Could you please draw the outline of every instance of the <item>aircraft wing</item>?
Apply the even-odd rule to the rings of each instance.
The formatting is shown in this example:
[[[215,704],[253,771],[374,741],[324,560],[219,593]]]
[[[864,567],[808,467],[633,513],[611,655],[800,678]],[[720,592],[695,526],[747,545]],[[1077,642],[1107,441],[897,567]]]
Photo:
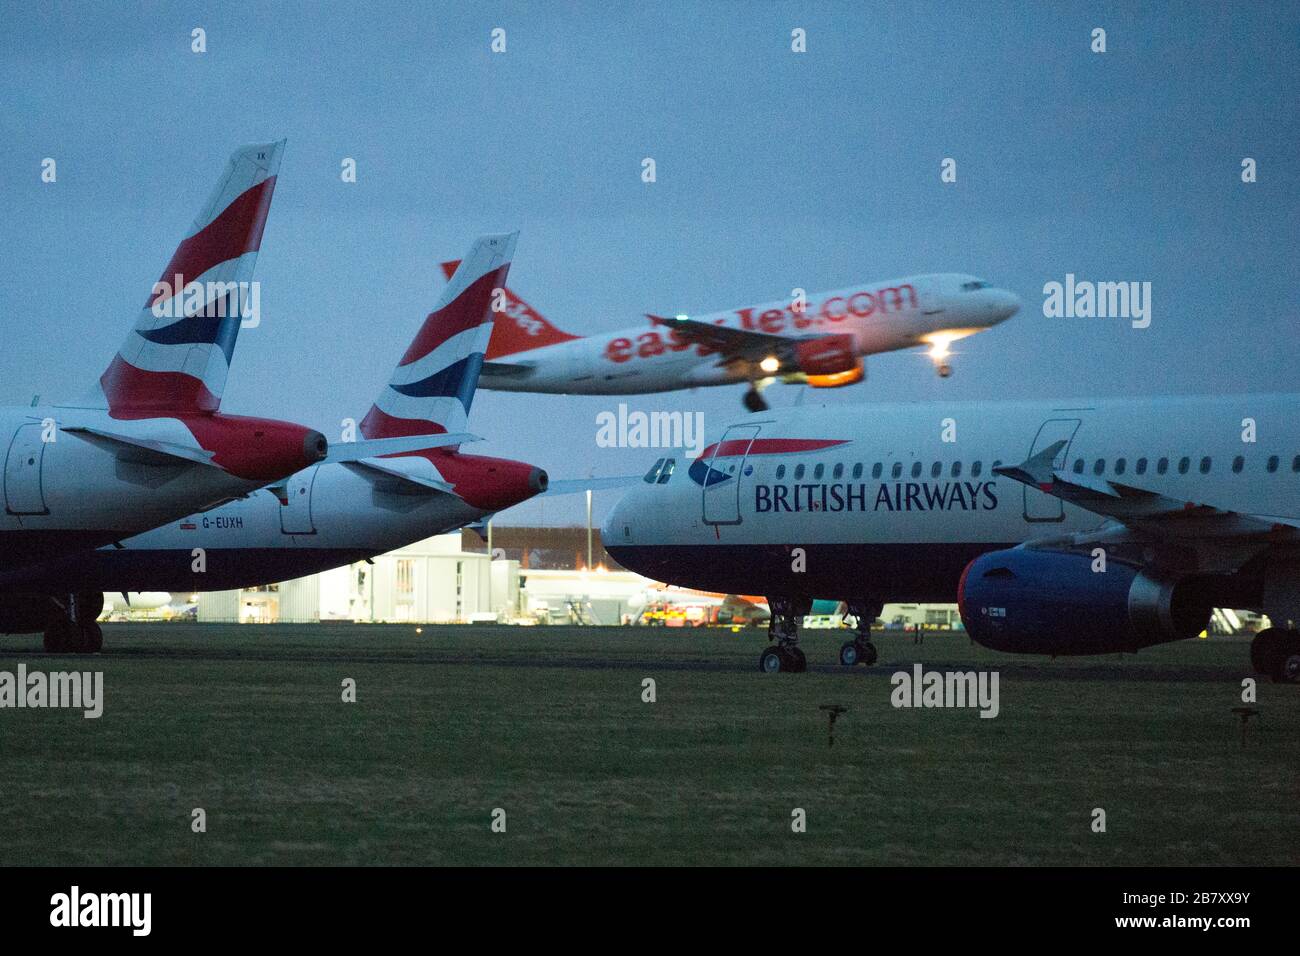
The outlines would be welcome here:
[[[1059,440],[1018,465],[996,467],[993,472],[1109,519],[1111,523],[1094,532],[1070,536],[1055,543],[1068,547],[1082,547],[1110,542],[1120,545],[1144,543],[1182,549],[1196,555],[1195,565],[1205,570],[1233,570],[1259,551],[1275,543],[1300,541],[1300,521],[1290,517],[1252,515],[1212,505],[1173,498],[1129,483],[1106,478],[1069,473],[1054,467],[1054,461],[1067,444]]]
[[[674,330],[683,338],[701,343],[724,354],[724,362],[747,360],[757,362],[770,356],[777,356],[784,364],[795,364],[793,350],[797,344],[836,338],[828,335],[817,335],[801,337],[791,337],[719,325],[687,318],[670,318],[647,314],[651,322]]]

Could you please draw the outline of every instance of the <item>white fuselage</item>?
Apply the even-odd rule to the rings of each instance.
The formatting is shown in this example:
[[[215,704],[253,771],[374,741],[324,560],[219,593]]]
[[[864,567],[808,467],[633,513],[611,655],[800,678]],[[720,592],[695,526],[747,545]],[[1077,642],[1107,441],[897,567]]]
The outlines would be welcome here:
[[[67,429],[82,426],[205,452],[191,431],[177,418],[113,419],[103,410],[57,407],[0,408],[0,459],[3,463],[4,508],[0,515],[0,571],[128,537],[194,511],[245,494],[265,483],[267,478],[242,478],[219,467],[189,463],[180,459],[150,462],[125,458],[110,446]]]
[[[890,601],[953,600],[960,570],[979,553],[1027,541],[1098,529],[1106,519],[992,472],[996,465],[1016,465],[1061,439],[1069,442],[1056,461],[1061,470],[1122,481],[1169,497],[1284,523],[1300,522],[1300,396],[1249,395],[1215,398],[801,407],[738,418],[695,462],[679,461],[666,482],[636,485],[612,510],[602,532],[604,545],[620,564],[658,580],[701,589],[848,599],[869,595]],[[1245,419],[1252,420],[1254,441],[1243,441]]]
[[[808,296],[806,303],[785,300],[693,317],[699,321],[739,330],[795,339],[847,333],[859,357],[956,339],[993,326],[1017,311],[1017,297],[964,274],[927,274],[860,285]],[[483,370],[479,385],[494,390],[597,395],[647,393],[758,380],[767,374],[753,360],[723,362],[724,353],[648,320],[641,324],[615,332],[581,338],[501,357],[500,362],[519,367],[514,374],[493,372],[491,361]],[[786,369],[776,374],[797,373],[799,369]]]

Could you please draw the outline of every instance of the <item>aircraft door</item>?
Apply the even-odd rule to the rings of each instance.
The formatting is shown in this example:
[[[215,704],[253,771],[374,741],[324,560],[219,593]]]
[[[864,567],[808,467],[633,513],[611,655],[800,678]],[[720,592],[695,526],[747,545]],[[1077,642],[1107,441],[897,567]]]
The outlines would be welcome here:
[[[927,316],[941,315],[944,311],[944,302],[942,292],[936,279],[928,278],[919,280],[918,296],[921,313]]]
[[[296,473],[289,478],[285,485],[285,500],[280,509],[280,517],[282,534],[313,534],[317,531],[314,526],[312,514],[312,489],[320,465]]]
[[[1055,469],[1060,470],[1066,467],[1069,452],[1073,438],[1081,423],[1080,419],[1048,419],[1041,426],[1029,450],[1029,458],[1058,441],[1066,442],[1053,463]],[[1063,501],[1036,488],[1025,485],[1023,489],[1023,515],[1025,520],[1031,522],[1058,522],[1064,520]]]
[[[46,444],[42,439],[42,425],[37,423],[22,424],[16,431],[10,443],[6,460],[4,477],[6,510],[12,514],[47,514],[48,510],[43,497],[42,478],[43,459]]]
[[[745,471],[747,456],[754,440],[760,430],[759,425],[741,425],[728,428],[705,462],[703,481],[703,522],[718,525],[740,523],[740,490]]]

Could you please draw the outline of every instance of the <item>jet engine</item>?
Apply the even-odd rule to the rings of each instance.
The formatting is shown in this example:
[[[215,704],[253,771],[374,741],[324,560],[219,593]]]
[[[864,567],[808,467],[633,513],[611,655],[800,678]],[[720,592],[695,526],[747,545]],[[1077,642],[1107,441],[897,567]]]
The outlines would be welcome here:
[[[799,370],[809,376],[832,376],[844,373],[860,372],[861,368],[852,336],[847,334],[835,335],[800,341],[795,346],[794,351]]]
[[[980,555],[965,568],[958,589],[958,606],[968,634],[980,644],[999,651],[1061,655],[1082,655],[1118,652],[1194,637],[1207,627],[1214,604],[1206,581],[1188,576],[1161,576],[1145,569],[1111,559],[1097,571],[1092,555],[1018,548]]]

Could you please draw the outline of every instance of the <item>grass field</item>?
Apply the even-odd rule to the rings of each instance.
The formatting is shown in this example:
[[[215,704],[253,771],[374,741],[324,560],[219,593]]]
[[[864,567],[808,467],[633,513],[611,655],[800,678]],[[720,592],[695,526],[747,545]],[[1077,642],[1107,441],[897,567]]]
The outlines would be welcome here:
[[[0,862],[7,864],[1129,864],[1294,864],[1300,856],[1300,688],[1260,682],[1258,724],[1243,749],[1235,715],[1249,658],[1245,640],[1200,641],[1152,648],[1136,656],[1054,661],[1004,656],[975,647],[963,636],[883,637],[879,665],[850,672],[832,665],[843,633],[806,631],[809,673],[760,675],[755,660],[766,642],[759,632],[552,628],[325,626],[236,627],[191,625],[108,625],[100,657],[42,658],[37,637],[8,637],[0,645],[0,668],[97,669],[104,671],[105,715],[88,721],[77,711],[0,709]],[[936,669],[992,668],[1000,672],[1000,715],[980,720],[975,710],[893,709],[890,675],[916,661]],[[846,705],[830,749],[822,703]],[[191,832],[191,809],[207,811],[207,833]],[[340,702],[343,679],[357,681],[357,703]],[[791,832],[792,809],[806,810],[807,833]],[[492,809],[506,810],[506,833],[490,831]],[[1105,809],[1107,833],[1091,832],[1092,810]],[[641,702],[645,677],[656,680],[656,703]]]

